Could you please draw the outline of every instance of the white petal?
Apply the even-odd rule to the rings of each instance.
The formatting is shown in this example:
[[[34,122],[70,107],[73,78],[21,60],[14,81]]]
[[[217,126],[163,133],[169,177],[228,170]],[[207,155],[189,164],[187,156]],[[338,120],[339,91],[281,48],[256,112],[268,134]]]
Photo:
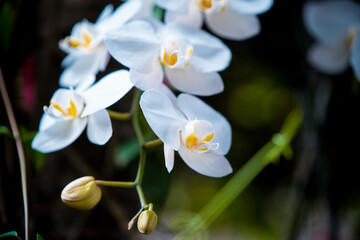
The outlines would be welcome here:
[[[63,60],[61,63],[61,67],[65,68],[65,67],[70,65],[76,60],[78,56],[73,54],[68,54]]]
[[[231,51],[221,40],[214,36],[202,30],[194,28],[178,23],[171,22],[167,24],[159,33],[163,39],[171,38],[174,39],[186,39],[192,45],[194,50],[191,55],[190,61],[190,65],[194,67],[197,71],[202,72],[214,72],[221,71],[228,67],[230,63],[231,57]]]
[[[97,24],[98,29],[99,29],[104,32],[107,32],[112,31],[117,28],[121,26],[128,21],[135,18],[139,13],[141,10],[143,4],[142,2],[144,1],[134,0],[128,0],[120,5],[106,20],[98,23],[100,24]]]
[[[76,118],[72,120],[56,121],[52,126],[48,127],[44,130],[37,133],[32,143],[32,148],[36,150],[41,152],[46,153],[57,151],[66,147],[75,141],[81,134],[86,126],[87,122],[87,118]]]
[[[319,41],[323,44],[331,46],[339,46],[343,44],[346,39],[350,26],[355,28],[359,27],[360,21],[360,5],[354,2],[348,1],[329,1],[327,2],[309,2],[305,4],[303,13],[305,25],[310,33]]]
[[[59,82],[60,86],[65,87],[75,87],[83,82],[89,82],[89,79],[93,79],[95,82],[95,75],[98,73],[100,62],[103,58],[103,52],[97,51],[88,54],[79,56],[74,60],[73,60],[72,64],[65,68],[63,72],[60,77]]]
[[[185,13],[187,9],[187,7],[190,1],[188,0],[154,0],[154,3],[162,8],[166,10],[176,11],[181,13]]]
[[[150,89],[155,89],[162,85],[163,80],[164,76],[164,73],[159,61],[157,60],[152,62],[153,66],[152,71],[147,73],[142,73],[137,71],[133,69],[130,69],[130,81],[138,88],[144,91]]]
[[[204,102],[200,99],[194,96],[187,94],[180,94],[178,97],[178,105],[181,110],[185,115],[188,120],[205,120],[211,123],[215,131],[215,135],[211,142],[219,143],[219,148],[214,152],[221,155],[227,154],[230,148],[232,139],[232,132],[230,123],[218,112]]]
[[[160,44],[154,33],[154,28],[152,24],[146,21],[136,20],[137,21],[132,21],[126,24],[114,31],[106,35],[104,42],[106,47],[111,55],[122,64],[139,72],[148,73],[152,71],[152,63],[159,57],[160,51]]]
[[[229,4],[232,9],[236,12],[244,14],[260,14],[265,12],[269,10],[272,6],[274,1],[272,0],[229,0]]]
[[[205,73],[197,72],[191,65],[183,69],[170,68],[166,67],[165,69],[166,77],[173,87],[181,91],[197,95],[206,96],[217,94],[223,91],[224,85],[221,76],[215,72]]]
[[[51,101],[52,101],[64,107],[70,107],[70,97],[74,102],[77,109],[82,109],[83,107],[84,101],[82,97],[80,95],[73,91],[74,90],[59,88],[61,89],[56,90],[51,99]]]
[[[82,95],[85,100],[86,104],[83,112],[81,116],[83,117],[98,111],[99,110],[104,109],[108,107],[116,102],[124,96],[133,86],[129,79],[129,72],[126,70],[118,70],[107,75],[101,79],[94,85],[83,93]]]
[[[171,148],[175,150],[179,149],[180,143],[180,138],[179,131],[186,121],[183,115],[176,109],[174,107],[170,99],[164,94],[157,90],[148,90],[142,94],[140,101],[140,105],[142,109],[144,115],[149,125],[157,136],[167,145]]]
[[[88,119],[87,134],[89,141],[95,144],[99,145],[103,145],[109,140],[112,135],[113,131],[110,118],[109,115],[105,109],[102,109],[93,114],[92,114],[87,117]]]
[[[355,38],[354,42],[352,47],[351,54],[350,62],[354,72],[358,80],[360,81],[360,37],[358,34]]]
[[[207,25],[209,29],[217,35],[224,38],[232,40],[245,40],[259,34],[260,30],[260,23],[256,15],[249,15],[241,14],[234,12],[231,8],[227,8],[224,12],[215,12],[205,15],[205,20]]]
[[[169,173],[172,171],[174,164],[174,150],[170,148],[170,147],[165,144],[164,143],[164,148],[165,164],[167,169]]]
[[[95,24],[97,24],[105,20],[109,17],[110,17],[114,9],[113,5],[112,4],[108,4],[103,10],[96,21]]]
[[[347,49],[328,47],[323,45],[315,44],[309,49],[307,58],[310,64],[319,71],[329,74],[337,74],[341,73],[347,69],[349,62],[349,54]]]
[[[232,173],[232,167],[228,161],[223,155],[219,155],[213,152],[199,153],[194,152],[190,150],[183,145],[181,145],[179,150],[179,154],[185,163],[191,168],[201,174],[212,177],[222,177]]]
[[[166,23],[175,22],[182,23],[195,28],[201,28],[203,24],[203,17],[202,13],[198,7],[194,6],[193,2],[188,5],[190,6],[186,8],[189,10],[185,13],[180,13],[177,11],[166,11],[164,15],[164,22]]]
[[[40,120],[39,127],[39,131],[42,131],[51,126],[58,120],[52,117],[48,114],[45,112],[42,116]]]
[[[156,90],[158,90],[167,96],[171,101],[174,105],[175,107],[177,104],[177,99],[176,95],[172,92],[170,88],[164,84],[161,84],[159,88],[156,88]]]

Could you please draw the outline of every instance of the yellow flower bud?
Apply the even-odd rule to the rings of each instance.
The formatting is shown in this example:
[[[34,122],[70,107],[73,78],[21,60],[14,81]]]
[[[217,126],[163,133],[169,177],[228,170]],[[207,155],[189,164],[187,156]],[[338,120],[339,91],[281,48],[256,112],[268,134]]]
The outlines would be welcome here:
[[[63,190],[61,194],[61,198],[64,203],[69,206],[76,209],[81,210],[89,210],[97,205],[101,198],[101,190],[99,186],[95,183],[95,179],[90,176],[86,176],[75,180],[68,184]]]
[[[144,234],[150,234],[154,231],[157,224],[157,215],[154,211],[150,210],[144,210],[140,215],[137,222],[137,226],[139,231]]]

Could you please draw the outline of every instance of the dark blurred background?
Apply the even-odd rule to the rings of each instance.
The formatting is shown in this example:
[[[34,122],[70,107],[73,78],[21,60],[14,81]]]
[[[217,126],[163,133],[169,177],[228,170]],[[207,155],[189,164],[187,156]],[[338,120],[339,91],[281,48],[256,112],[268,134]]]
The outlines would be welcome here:
[[[227,156],[235,172],[279,130],[288,113],[297,106],[304,112],[304,123],[293,145],[294,158],[289,161],[281,158],[278,163],[268,166],[253,182],[210,227],[206,236],[210,239],[276,240],[280,239],[319,240],[351,240],[360,239],[360,198],[359,153],[360,119],[359,84],[350,69],[340,75],[328,76],[315,71],[306,61],[306,53],[313,40],[307,33],[302,20],[302,8],[305,1],[276,0],[272,10],[259,16],[262,28],[261,33],[256,37],[240,42],[223,40],[232,49],[233,57],[230,67],[222,73],[226,90],[221,94],[203,99],[220,112],[231,122],[233,129],[233,144],[230,152]],[[232,175],[221,179],[205,177],[189,169],[177,155],[173,172],[168,174],[165,167],[162,147],[152,150],[148,156],[144,180],[145,195],[154,205],[159,217],[159,225],[151,236],[143,236],[134,229],[127,232],[127,223],[140,208],[135,190],[130,189],[104,188],[103,200],[93,210],[86,212],[74,210],[61,203],[60,194],[65,185],[76,178],[86,175],[91,175],[98,179],[109,180],[132,181],[136,175],[138,151],[136,139],[131,123],[113,121],[114,135],[104,147],[92,145],[84,134],[73,144],[63,150],[45,155],[30,149],[31,140],[36,132],[42,112],[42,106],[47,105],[53,93],[58,87],[58,79],[62,71],[60,64],[65,55],[58,47],[58,41],[69,34],[73,25],[85,18],[93,23],[107,3],[112,3],[116,8],[121,1],[81,0],[0,0],[0,64],[22,136],[26,152],[30,223],[30,235],[33,240],[37,232],[45,239],[59,240],[86,239],[172,239],[184,215],[198,212]],[[0,234],[14,230],[24,237],[22,197],[18,159],[13,139],[3,133],[0,137]],[[122,112],[130,111],[131,93],[110,109]],[[2,100],[0,106],[0,126],[10,127]],[[97,74],[98,78],[123,66],[112,59],[105,72]],[[156,139],[143,121],[148,140]]]

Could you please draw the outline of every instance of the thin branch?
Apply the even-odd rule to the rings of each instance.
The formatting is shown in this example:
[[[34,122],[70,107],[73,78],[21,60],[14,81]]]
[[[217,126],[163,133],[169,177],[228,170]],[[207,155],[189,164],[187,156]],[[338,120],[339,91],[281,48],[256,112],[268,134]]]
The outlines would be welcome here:
[[[24,210],[25,232],[25,239],[27,240],[29,239],[28,216],[28,201],[27,192],[26,169],[26,165],[23,147],[17,125],[14,113],[12,108],[10,99],[7,92],[6,87],[1,68],[0,69],[0,89],[1,93],[4,103],[8,118],[9,118],[10,126],[15,140],[17,151],[19,158],[21,178],[22,187],[23,201]]]

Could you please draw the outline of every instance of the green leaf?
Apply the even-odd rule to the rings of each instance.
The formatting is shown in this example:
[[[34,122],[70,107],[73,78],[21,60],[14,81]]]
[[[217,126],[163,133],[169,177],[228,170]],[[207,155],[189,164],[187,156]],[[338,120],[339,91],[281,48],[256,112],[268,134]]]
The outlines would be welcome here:
[[[44,238],[39,234],[35,235],[37,236],[37,240],[44,240]]]
[[[10,130],[5,126],[1,125],[0,128],[0,135],[6,135],[10,137],[12,137],[12,134]]]
[[[0,235],[0,238],[11,237],[15,237],[19,239],[20,239],[18,236],[16,231],[10,231],[12,232],[8,232]]]
[[[0,35],[0,49],[7,50],[9,49],[13,30],[15,23],[16,10],[15,9],[11,3],[11,1],[7,1],[1,6],[0,11],[0,30],[1,28]]]

